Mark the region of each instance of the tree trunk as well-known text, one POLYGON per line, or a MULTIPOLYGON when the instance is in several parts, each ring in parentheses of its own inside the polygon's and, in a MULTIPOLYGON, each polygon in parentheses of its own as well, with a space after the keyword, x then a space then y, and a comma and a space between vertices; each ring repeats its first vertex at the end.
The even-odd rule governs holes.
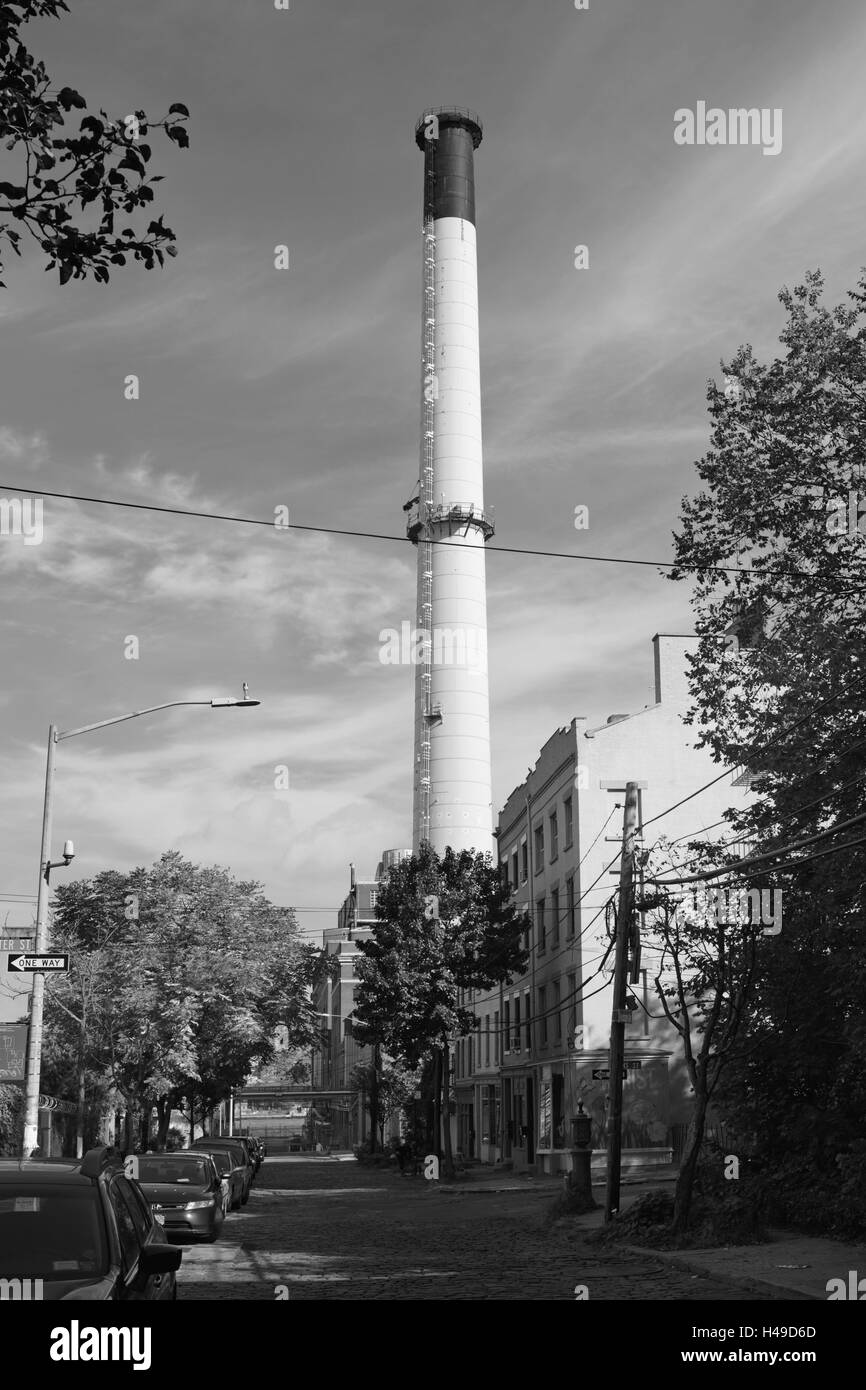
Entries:
POLYGON ((171 1096, 162 1096, 157 1098, 158 1123, 157 1127, 156 1144, 157 1148, 160 1152, 165 1151, 171 1114, 171 1096))
POLYGON ((370 1122, 370 1152, 375 1154, 377 1147, 377 1135, 379 1127, 379 1080, 380 1050, 377 1042, 373 1047, 371 1073, 371 1080, 369 1092, 370 1122))
POLYGON ((438 1047, 434 1049, 433 1074, 433 1148, 437 1157, 441 1157, 442 1153, 441 1134, 441 1101, 442 1081, 441 1053, 438 1047))
POLYGON ((700 1090, 696 1090, 694 1111, 690 1122, 684 1154, 676 1184, 674 1200, 673 1229, 675 1233, 682 1233, 687 1229, 690 1213, 694 1181, 703 1140, 708 1102, 705 1086, 705 1078, 700 1078, 700 1090))
POLYGON ((114 1142, 115 1136, 112 1111, 106 1109, 102 1111, 99 1121, 97 1142, 100 1146, 105 1145, 109 1145, 114 1142))
POLYGON ((189 1096, 190 1118, 190 1147, 195 1143, 195 1109, 194 1096, 191 1092, 189 1096))
POLYGON ((75 1139, 75 1158, 82 1158, 84 1151, 84 1144, 86 1113, 86 1095, 83 1029, 79 1039, 78 1072, 78 1088, 75 1139))
POLYGON ((449 1084, 450 1056, 447 1040, 443 1045, 441 1065, 442 1087, 442 1114, 444 1145, 444 1176, 450 1179, 455 1176, 451 1137, 450 1112, 450 1088, 449 1084))
POLYGON ((145 1153, 148 1151, 150 1139, 150 1132, 152 1101, 152 1097, 146 1094, 141 1105, 140 1121, 139 1128, 140 1152, 145 1153))

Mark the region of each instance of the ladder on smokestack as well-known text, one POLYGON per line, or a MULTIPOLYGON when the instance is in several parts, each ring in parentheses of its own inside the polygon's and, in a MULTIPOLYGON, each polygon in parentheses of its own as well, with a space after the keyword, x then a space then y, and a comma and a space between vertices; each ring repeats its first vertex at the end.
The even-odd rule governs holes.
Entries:
POLYGON ((429 139, 426 153, 423 209, 424 289, 422 336, 422 425, 419 496, 420 543, 419 626, 424 634, 421 652, 421 707, 419 790, 419 843, 429 839, 431 796, 431 726, 437 717, 432 708, 432 592, 433 548, 430 539, 434 481, 434 435, 436 380, 435 364, 435 275, 436 245, 434 212, 435 204, 435 139, 429 139))

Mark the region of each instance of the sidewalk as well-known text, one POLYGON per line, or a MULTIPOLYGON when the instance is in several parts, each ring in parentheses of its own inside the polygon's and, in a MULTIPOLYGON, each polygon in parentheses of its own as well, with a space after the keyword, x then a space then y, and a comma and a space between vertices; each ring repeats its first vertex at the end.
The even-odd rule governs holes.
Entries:
MULTIPOLYGON (((537 1176, 528 1172, 497 1172, 488 1166, 464 1170, 455 1181, 442 1181, 438 1187, 443 1193, 522 1192, 532 1192, 542 1196, 552 1197, 562 1192, 563 1174, 537 1176)), ((676 1181, 677 1169, 672 1165, 638 1167, 622 1171, 621 1188, 650 1187, 661 1185, 676 1181)), ((602 1192, 602 1203, 605 1184, 605 1177, 593 1171, 592 1180, 593 1190, 602 1192)))
MULTIPOLYGON (((850 1270, 866 1273, 866 1245, 855 1246, 823 1238, 804 1236, 785 1231, 772 1231, 772 1240, 765 1244, 676 1252, 652 1251, 656 1258, 679 1268, 684 1268, 696 1273, 716 1275, 753 1291, 760 1297, 828 1301, 827 1283, 831 1279, 842 1279, 848 1288, 850 1270)), ((639 1247, 624 1247, 634 1251, 639 1247)))
MULTIPOLYGON (((647 1256, 648 1252, 663 1263, 698 1274, 715 1276, 753 1291, 759 1299, 828 1300, 827 1284, 830 1279, 849 1281, 849 1271, 857 1271, 857 1278, 866 1277, 866 1244, 853 1244, 781 1230, 771 1230, 771 1239, 766 1243, 669 1252, 642 1246, 617 1244, 610 1249, 647 1256)), ((528 1174, 492 1173, 488 1170, 472 1171, 453 1183, 432 1184, 442 1195, 505 1192, 531 1193, 551 1200, 562 1191, 562 1176, 536 1177, 528 1174)), ((623 1210, 633 1203, 645 1190, 677 1180, 674 1167, 635 1170, 622 1176, 623 1210)), ((593 1174, 593 1194, 599 1205, 596 1211, 566 1219, 571 1226, 588 1230, 602 1225, 605 1183, 593 1174)))

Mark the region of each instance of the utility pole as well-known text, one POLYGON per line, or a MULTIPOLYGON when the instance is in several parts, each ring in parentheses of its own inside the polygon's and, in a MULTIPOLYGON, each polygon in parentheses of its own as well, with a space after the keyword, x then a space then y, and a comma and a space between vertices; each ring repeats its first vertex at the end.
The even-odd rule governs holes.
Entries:
POLYGON ((638 816, 638 783, 628 781, 625 798, 618 906, 616 917, 615 956, 609 1063, 610 1108, 607 1141, 607 1182, 604 1220, 607 1224, 619 1209, 621 1164, 623 1079, 625 1028, 628 1015, 625 1005, 628 952, 634 901, 634 872, 635 838, 638 816))

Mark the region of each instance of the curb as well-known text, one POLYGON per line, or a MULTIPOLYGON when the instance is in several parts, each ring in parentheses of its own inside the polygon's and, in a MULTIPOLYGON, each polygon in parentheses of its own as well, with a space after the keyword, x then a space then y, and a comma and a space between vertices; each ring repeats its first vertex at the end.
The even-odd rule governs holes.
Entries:
POLYGON ((826 1301, 821 1295, 806 1293, 757 1276, 713 1269, 695 1259, 689 1257, 687 1252, 672 1252, 655 1250, 645 1247, 621 1244, 617 1248, 646 1257, 650 1255, 663 1262, 702 1276, 721 1279, 753 1292, 763 1294, 773 1301, 826 1301))

